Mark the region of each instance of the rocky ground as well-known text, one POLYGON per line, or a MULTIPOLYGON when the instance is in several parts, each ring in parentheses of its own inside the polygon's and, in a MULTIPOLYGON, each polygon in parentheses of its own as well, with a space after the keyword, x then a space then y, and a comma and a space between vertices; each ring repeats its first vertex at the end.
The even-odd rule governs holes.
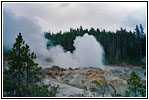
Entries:
MULTIPOLYGON (((145 66, 143 67, 130 65, 123 63, 122 64, 112 65, 104 65, 104 69, 87 67, 85 68, 77 68, 73 69, 71 68, 67 69, 59 67, 60 66, 55 66, 44 68, 42 69, 45 74, 46 74, 46 78, 43 81, 45 85, 46 83, 49 87, 50 90, 51 86, 59 86, 57 91, 58 91, 56 95, 58 97, 79 97, 86 96, 84 97, 91 96, 100 96, 111 97, 111 93, 112 95, 116 90, 116 96, 120 97, 125 95, 125 93, 124 93, 127 88, 127 80, 129 79, 131 71, 135 71, 138 76, 140 77, 143 82, 146 82, 146 77, 144 76, 144 72, 146 72, 145 66)), ((4 68, 9 69, 8 61, 9 61, 7 52, 5 55, 4 53, 4 59, 3 66, 4 68)))
POLYGON ((73 68, 65 69, 58 66, 53 66, 49 68, 43 68, 43 72, 46 73, 46 77, 43 82, 49 86, 49 90, 51 86, 57 86, 59 85, 58 89, 58 93, 55 95, 58 97, 72 97, 91 96, 100 96, 111 97, 112 94, 115 90, 117 96, 120 97, 125 95, 125 91, 127 88, 127 80, 129 79, 131 71, 135 71, 144 83, 146 79, 144 75, 145 69, 140 68, 142 67, 128 66, 114 66, 104 65, 104 69, 96 68, 90 68, 92 67, 86 68, 79 68, 71 69, 73 68))

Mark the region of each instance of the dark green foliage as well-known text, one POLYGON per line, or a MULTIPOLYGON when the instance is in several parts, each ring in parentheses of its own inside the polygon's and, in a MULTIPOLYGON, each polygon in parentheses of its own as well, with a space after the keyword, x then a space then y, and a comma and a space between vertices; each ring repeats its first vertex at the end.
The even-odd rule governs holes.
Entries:
POLYGON ((36 59, 36 56, 34 52, 32 53, 30 53, 30 50, 28 45, 26 44, 21 35, 21 33, 20 32, 18 36, 16 39, 16 43, 14 43, 12 50, 11 49, 9 56, 10 54, 10 58, 9 65, 10 65, 9 69, 4 69, 3 85, 4 95, 5 96, 19 97, 26 96, 49 96, 49 94, 47 90, 48 87, 42 84, 41 83, 41 79, 45 78, 41 71, 41 67, 37 67, 38 64, 34 62, 34 59, 36 59))
POLYGON ((105 60, 105 64, 115 64, 116 63, 116 59, 115 59, 110 56, 110 57, 105 60))
POLYGON ((124 62, 126 63, 138 65, 143 64, 141 61, 142 58, 146 56, 146 36, 143 30, 143 28, 141 24, 139 28, 137 25, 134 31, 134 32, 129 31, 129 33, 126 29, 120 28, 122 29, 115 31, 117 32, 108 32, 104 30, 106 29, 101 30, 92 28, 88 29, 83 29, 81 25, 80 28, 74 29, 70 28, 70 31, 68 32, 64 32, 62 33, 61 31, 55 34, 48 32, 45 33, 45 38, 49 40, 48 44, 47 42, 47 47, 51 46, 52 45, 62 45, 66 51, 71 51, 72 53, 75 49, 73 45, 73 41, 75 40, 76 36, 82 36, 86 33, 90 35, 92 35, 100 42, 104 49, 105 53, 105 61, 108 61, 105 63, 112 64, 110 63, 124 62))
MULTIPOLYGON (((140 94, 144 97, 146 96, 146 83, 142 84, 140 89, 139 90, 140 94)), ((146 76, 146 72, 145 71, 144 76, 146 76)))
POLYGON ((144 97, 146 96, 146 84, 142 84, 140 90, 139 88, 139 92, 143 98, 144 97))
POLYGON ((111 95, 112 97, 116 97, 116 89, 111 95))
POLYGON ((3 96, 14 96, 17 90, 17 85, 15 83, 15 79, 13 79, 10 73, 5 69, 4 68, 3 79, 3 88, 4 92, 3 90, 3 96))
POLYGON ((60 85, 56 86, 51 86, 50 91, 50 93, 49 93, 51 97, 55 97, 56 96, 57 90, 59 86, 60 85))
POLYGON ((41 84, 29 84, 27 87, 25 84, 21 84, 22 92, 22 96, 25 97, 49 97, 50 95, 50 93, 48 89, 47 90, 48 86, 43 84, 44 83, 39 83, 41 84))
POLYGON ((133 96, 135 97, 140 96, 144 96, 142 97, 146 96, 146 85, 142 83, 139 76, 138 77, 134 71, 130 74, 130 78, 131 79, 127 80, 128 88, 129 89, 125 91, 126 96, 133 96))

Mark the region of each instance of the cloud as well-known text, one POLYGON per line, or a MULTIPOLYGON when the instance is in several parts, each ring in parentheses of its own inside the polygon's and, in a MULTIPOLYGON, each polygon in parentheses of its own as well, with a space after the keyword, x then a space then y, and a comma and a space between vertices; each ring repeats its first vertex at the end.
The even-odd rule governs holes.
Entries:
POLYGON ((46 45, 46 41, 43 36, 43 32, 41 30, 41 26, 37 23, 38 21, 34 19, 30 19, 26 17, 22 16, 15 16, 12 12, 5 10, 3 12, 3 45, 8 48, 12 48, 13 44, 15 43, 15 39, 20 32, 22 33, 23 39, 24 39, 26 43, 30 45, 31 50, 39 52, 40 51, 36 51, 41 49, 37 49, 37 47, 40 48, 45 48, 46 45))
POLYGON ((144 27, 146 27, 146 21, 145 16, 146 18, 146 3, 136 2, 137 3, 131 2, 121 2, 117 3, 18 3, 4 4, 4 8, 8 10, 12 10, 15 15, 20 16, 24 16, 29 18, 38 20, 38 24, 41 25, 42 31, 47 31, 51 30, 52 32, 56 32, 61 31, 59 30, 65 31, 69 30, 70 27, 75 28, 79 27, 81 25, 85 28, 95 27, 96 28, 109 30, 114 31, 119 28, 122 27, 133 30, 134 29, 136 24, 143 24, 144 27))

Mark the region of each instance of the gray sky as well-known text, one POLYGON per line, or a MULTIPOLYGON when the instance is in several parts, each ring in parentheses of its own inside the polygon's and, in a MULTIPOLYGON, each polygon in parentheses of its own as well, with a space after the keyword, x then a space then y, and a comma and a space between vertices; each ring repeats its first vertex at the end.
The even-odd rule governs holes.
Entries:
POLYGON ((47 3, 3 3, 3 15, 4 45, 7 41, 6 40, 10 39, 9 43, 10 42, 12 37, 14 39, 18 33, 19 32, 25 33, 23 34, 26 35, 37 35, 35 34, 41 35, 44 31, 57 32, 61 30, 63 31, 67 31, 71 28, 76 28, 82 25, 84 29, 85 28, 89 28, 93 27, 95 28, 104 29, 108 31, 115 31, 121 27, 126 28, 128 31, 131 30, 133 31, 136 25, 142 24, 145 29, 146 29, 146 9, 147 5, 146 3, 138 2, 134 2, 104 3, 53 3, 49 3, 45 2, 47 3))

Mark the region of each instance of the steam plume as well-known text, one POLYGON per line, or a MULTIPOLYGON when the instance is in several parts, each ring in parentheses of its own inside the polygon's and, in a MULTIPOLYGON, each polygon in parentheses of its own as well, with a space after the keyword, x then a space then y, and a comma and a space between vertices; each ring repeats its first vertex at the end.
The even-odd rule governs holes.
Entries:
POLYGON ((15 38, 16 38, 19 32, 21 32, 24 40, 30 46, 31 52, 35 52, 37 55, 37 63, 43 67, 46 67, 54 65, 58 65, 58 66, 67 68, 72 67, 98 67, 102 68, 102 64, 103 56, 104 52, 101 45, 96 40, 93 36, 86 34, 84 36, 80 37, 76 37, 76 38, 73 45, 74 45, 75 49, 72 54, 70 51, 66 52, 65 51, 62 46, 59 45, 51 47, 50 50, 47 50, 46 45, 47 41, 43 36, 40 25, 36 22, 38 21, 32 19, 32 20, 28 18, 19 16, 19 17, 14 15, 14 14, 5 10, 4 9, 3 15, 4 13, 4 20, 3 18, 4 23, 3 25, 4 29, 3 30, 4 36, 3 40, 4 44, 3 45, 8 48, 12 48, 12 44, 15 42, 15 38))
POLYGON ((75 49, 72 54, 70 51, 69 53, 69 51, 65 52, 64 51, 63 47, 59 45, 55 46, 56 47, 51 47, 47 55, 47 57, 51 59, 52 60, 49 60, 45 63, 49 63, 47 64, 51 66, 53 65, 57 65, 61 67, 67 68, 72 67, 72 68, 81 67, 93 67, 102 68, 103 66, 103 56, 104 52, 102 47, 96 40, 92 35, 85 34, 84 36, 80 37, 81 36, 76 37, 76 38, 74 41, 73 47, 74 45, 75 49))

